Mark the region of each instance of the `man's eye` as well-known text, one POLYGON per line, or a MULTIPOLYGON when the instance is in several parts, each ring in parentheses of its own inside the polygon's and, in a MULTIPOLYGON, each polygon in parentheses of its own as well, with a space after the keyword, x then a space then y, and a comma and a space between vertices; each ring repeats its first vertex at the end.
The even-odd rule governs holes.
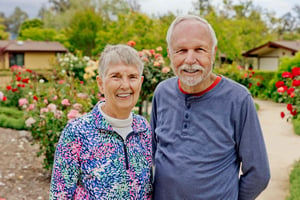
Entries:
POLYGON ((186 49, 180 49, 175 51, 177 53, 183 53, 187 51, 186 49))
POLYGON ((198 48, 197 51, 206 52, 206 49, 202 48, 198 48))

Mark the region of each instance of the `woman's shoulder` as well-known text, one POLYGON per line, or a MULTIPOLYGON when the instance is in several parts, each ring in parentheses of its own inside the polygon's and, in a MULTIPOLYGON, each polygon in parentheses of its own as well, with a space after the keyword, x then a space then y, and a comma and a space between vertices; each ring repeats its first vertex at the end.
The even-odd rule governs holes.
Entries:
POLYGON ((136 129, 144 129, 142 130, 149 129, 150 127, 150 125, 146 118, 144 116, 136 114, 133 114, 133 127, 136 129))

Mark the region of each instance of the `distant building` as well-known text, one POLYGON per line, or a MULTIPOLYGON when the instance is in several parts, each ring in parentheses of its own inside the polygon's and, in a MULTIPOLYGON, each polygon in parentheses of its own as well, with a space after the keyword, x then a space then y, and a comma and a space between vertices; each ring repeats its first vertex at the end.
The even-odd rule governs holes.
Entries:
POLYGON ((243 56, 247 58, 246 64, 247 62, 247 68, 251 67, 255 69, 264 70, 275 71, 277 70, 279 65, 280 65, 280 58, 284 57, 285 56, 291 57, 295 55, 299 50, 300 52, 300 41, 271 41, 262 45, 252 49, 242 54, 243 56))
POLYGON ((57 54, 69 52, 63 45, 58 42, 36 41, 27 41, 5 40, 0 40, 0 69, 9 69, 12 65, 24 66, 28 69, 37 70, 52 69, 52 63, 55 59, 57 54))

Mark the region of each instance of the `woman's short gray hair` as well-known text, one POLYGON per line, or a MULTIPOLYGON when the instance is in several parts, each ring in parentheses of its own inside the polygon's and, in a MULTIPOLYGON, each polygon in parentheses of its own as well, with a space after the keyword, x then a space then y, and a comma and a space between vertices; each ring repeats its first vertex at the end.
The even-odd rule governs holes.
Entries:
POLYGON ((106 74, 107 68, 108 70, 109 65, 117 64, 121 64, 135 66, 137 67, 140 75, 140 77, 143 73, 144 66, 138 52, 133 48, 127 45, 119 44, 115 45, 107 45, 101 54, 99 61, 99 69, 98 67, 100 77, 103 78, 106 74))
POLYGON ((167 43, 168 47, 168 48, 171 52, 171 36, 176 25, 183 21, 188 20, 196 20, 204 23, 207 24, 212 38, 213 46, 213 54, 217 45, 217 40, 215 32, 211 25, 205 19, 195 15, 183 15, 175 18, 175 19, 171 24, 168 30, 166 38, 167 43))

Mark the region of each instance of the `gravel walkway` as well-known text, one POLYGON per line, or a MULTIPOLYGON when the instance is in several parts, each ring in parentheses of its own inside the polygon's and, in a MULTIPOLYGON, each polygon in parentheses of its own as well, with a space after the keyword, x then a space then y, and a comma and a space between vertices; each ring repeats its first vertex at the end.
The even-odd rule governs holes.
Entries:
POLYGON ((267 188, 256 200, 285 200, 289 193, 289 175, 295 161, 300 160, 300 153, 299 149, 300 145, 300 136, 294 134, 293 125, 280 117, 280 112, 282 111, 286 112, 286 104, 280 104, 269 101, 256 100, 254 101, 259 104, 260 108, 258 112, 262 127, 269 157, 271 172, 271 180, 267 188))

